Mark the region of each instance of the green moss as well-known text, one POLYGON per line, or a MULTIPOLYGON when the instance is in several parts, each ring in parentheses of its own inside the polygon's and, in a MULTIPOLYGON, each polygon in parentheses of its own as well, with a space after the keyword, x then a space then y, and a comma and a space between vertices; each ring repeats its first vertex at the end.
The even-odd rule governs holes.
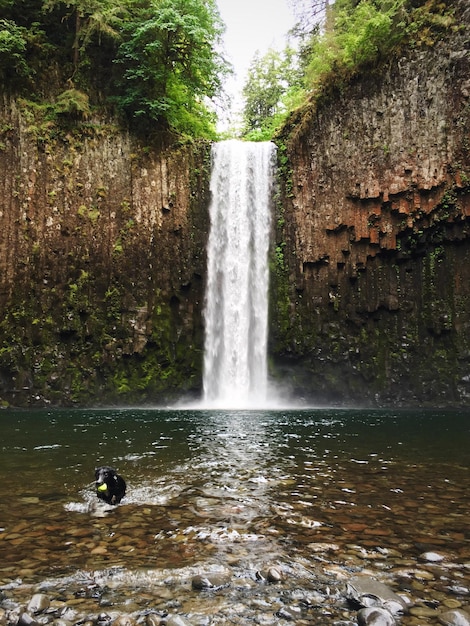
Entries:
POLYGON ((95 206, 88 207, 85 205, 80 205, 76 213, 81 217, 90 220, 93 225, 96 224, 100 216, 100 210, 95 206))

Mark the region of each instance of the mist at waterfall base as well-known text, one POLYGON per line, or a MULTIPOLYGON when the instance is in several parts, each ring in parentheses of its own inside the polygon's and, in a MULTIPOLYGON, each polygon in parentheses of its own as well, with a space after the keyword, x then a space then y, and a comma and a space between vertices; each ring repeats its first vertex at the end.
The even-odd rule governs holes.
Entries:
POLYGON ((271 142, 256 143, 228 140, 213 145, 212 162, 210 218, 211 223, 207 251, 208 260, 205 311, 205 349, 204 353, 203 406, 207 408, 239 409, 268 407, 275 403, 275 395, 268 385, 267 362, 267 332, 269 275, 268 258, 270 239, 273 177, 276 148, 271 142))

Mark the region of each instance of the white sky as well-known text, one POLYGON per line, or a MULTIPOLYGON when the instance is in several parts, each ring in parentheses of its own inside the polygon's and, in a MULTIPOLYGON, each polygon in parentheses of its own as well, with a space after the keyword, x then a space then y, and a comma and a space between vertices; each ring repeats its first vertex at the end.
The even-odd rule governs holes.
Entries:
POLYGON ((287 32, 296 22, 292 11, 285 0, 217 0, 221 17, 226 26, 226 30, 224 38, 225 46, 225 51, 236 72, 235 78, 229 81, 226 88, 232 98, 232 104, 235 104, 235 109, 240 106, 240 95, 245 81, 248 68, 257 50, 263 55, 271 46, 282 50, 285 44, 287 32))

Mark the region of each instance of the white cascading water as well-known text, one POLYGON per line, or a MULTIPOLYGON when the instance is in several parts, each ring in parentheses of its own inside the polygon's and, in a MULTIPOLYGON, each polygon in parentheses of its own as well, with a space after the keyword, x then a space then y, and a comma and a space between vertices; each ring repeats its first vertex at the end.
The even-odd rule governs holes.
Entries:
POLYGON ((266 403, 267 389, 267 336, 269 271, 268 263, 271 217, 271 196, 276 145, 268 142, 256 143, 228 140, 213 145, 212 160, 210 220, 211 224, 208 246, 208 271, 205 310, 204 401, 206 406, 221 408, 249 408, 262 406, 266 403))

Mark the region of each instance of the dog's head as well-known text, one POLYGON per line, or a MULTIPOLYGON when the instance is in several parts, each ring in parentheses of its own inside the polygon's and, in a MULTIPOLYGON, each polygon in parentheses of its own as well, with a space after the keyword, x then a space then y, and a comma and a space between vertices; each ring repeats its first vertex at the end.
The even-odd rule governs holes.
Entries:
POLYGON ((118 474, 114 468, 107 466, 101 466, 95 469, 95 479, 96 493, 98 498, 110 504, 118 504, 124 496, 126 491, 126 483, 122 477, 118 474))
POLYGON ((116 470, 114 468, 107 466, 102 466, 95 469, 95 473, 96 489, 98 494, 106 495, 108 492, 113 492, 118 479, 116 470))

